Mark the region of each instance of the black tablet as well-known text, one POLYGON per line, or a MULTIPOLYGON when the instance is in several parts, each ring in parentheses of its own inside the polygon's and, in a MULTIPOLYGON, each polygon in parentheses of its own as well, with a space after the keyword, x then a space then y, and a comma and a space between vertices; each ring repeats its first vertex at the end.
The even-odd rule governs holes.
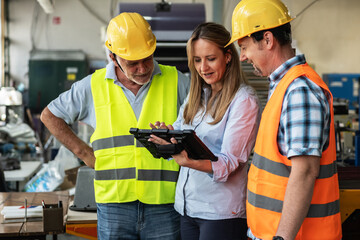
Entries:
POLYGON ((187 151, 189 158, 199 160, 204 159, 208 159, 212 161, 217 161, 217 158, 197 136, 194 130, 179 130, 157 129, 145 129, 131 128, 130 132, 143 146, 147 148, 150 153, 156 158, 162 157, 166 159, 177 153, 179 150, 184 149, 187 151), (151 134, 155 135, 169 142, 172 137, 173 137, 177 140, 178 144, 160 145, 148 141, 151 134))

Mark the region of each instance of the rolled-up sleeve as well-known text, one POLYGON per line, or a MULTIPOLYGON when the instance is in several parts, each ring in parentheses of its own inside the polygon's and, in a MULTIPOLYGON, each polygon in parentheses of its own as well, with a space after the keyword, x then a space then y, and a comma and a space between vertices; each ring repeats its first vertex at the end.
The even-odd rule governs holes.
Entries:
POLYGON ((240 167, 245 165, 254 146, 260 119, 260 111, 259 102, 256 96, 250 94, 247 98, 240 97, 231 103, 228 114, 226 125, 221 146, 221 150, 218 156, 218 161, 212 162, 213 174, 213 181, 220 182, 225 182, 231 173, 235 171, 240 167))
POLYGON ((89 111, 93 110, 93 102, 91 90, 91 74, 83 79, 73 84, 70 90, 66 91, 61 94, 55 99, 49 103, 48 108, 55 116, 60 118, 64 120, 67 124, 71 124, 77 121, 83 121, 88 124, 93 125, 86 121, 89 115, 89 111))

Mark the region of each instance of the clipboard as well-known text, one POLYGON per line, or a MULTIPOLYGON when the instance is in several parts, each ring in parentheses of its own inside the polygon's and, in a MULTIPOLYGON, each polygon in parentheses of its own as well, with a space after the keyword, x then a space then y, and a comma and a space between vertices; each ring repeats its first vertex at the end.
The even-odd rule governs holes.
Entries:
POLYGON ((172 157, 170 156, 179 153, 183 149, 187 151, 189 158, 196 160, 202 160, 207 159, 213 161, 217 161, 217 157, 212 153, 196 134, 194 130, 187 129, 185 130, 179 130, 157 129, 146 129, 130 128, 130 132, 138 141, 143 146, 152 154, 154 158, 161 158, 167 159, 172 157), (173 137, 177 140, 178 144, 160 145, 148 141, 151 134, 155 135, 169 142, 172 137, 173 137))

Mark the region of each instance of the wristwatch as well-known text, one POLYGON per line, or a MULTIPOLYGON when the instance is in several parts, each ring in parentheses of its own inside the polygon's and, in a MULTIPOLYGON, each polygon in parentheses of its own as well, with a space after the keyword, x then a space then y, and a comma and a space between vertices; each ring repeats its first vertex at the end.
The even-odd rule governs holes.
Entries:
POLYGON ((280 236, 273 236, 272 240, 284 240, 284 238, 280 236))

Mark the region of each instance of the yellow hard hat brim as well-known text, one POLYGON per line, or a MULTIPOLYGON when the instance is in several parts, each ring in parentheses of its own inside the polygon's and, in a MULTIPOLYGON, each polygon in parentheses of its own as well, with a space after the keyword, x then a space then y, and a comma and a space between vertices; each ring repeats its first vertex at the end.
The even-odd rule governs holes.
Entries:
POLYGON ((238 36, 232 36, 232 38, 230 40, 224 47, 225 48, 240 38, 236 37, 238 36))
POLYGON ((250 37, 252 34, 260 31, 272 29, 280 26, 290 22, 291 21, 295 19, 296 18, 290 18, 289 20, 283 23, 278 25, 278 26, 266 28, 262 28, 252 32, 246 35, 241 36, 238 34, 233 35, 229 42, 224 46, 226 47, 232 43, 245 37, 250 37))

